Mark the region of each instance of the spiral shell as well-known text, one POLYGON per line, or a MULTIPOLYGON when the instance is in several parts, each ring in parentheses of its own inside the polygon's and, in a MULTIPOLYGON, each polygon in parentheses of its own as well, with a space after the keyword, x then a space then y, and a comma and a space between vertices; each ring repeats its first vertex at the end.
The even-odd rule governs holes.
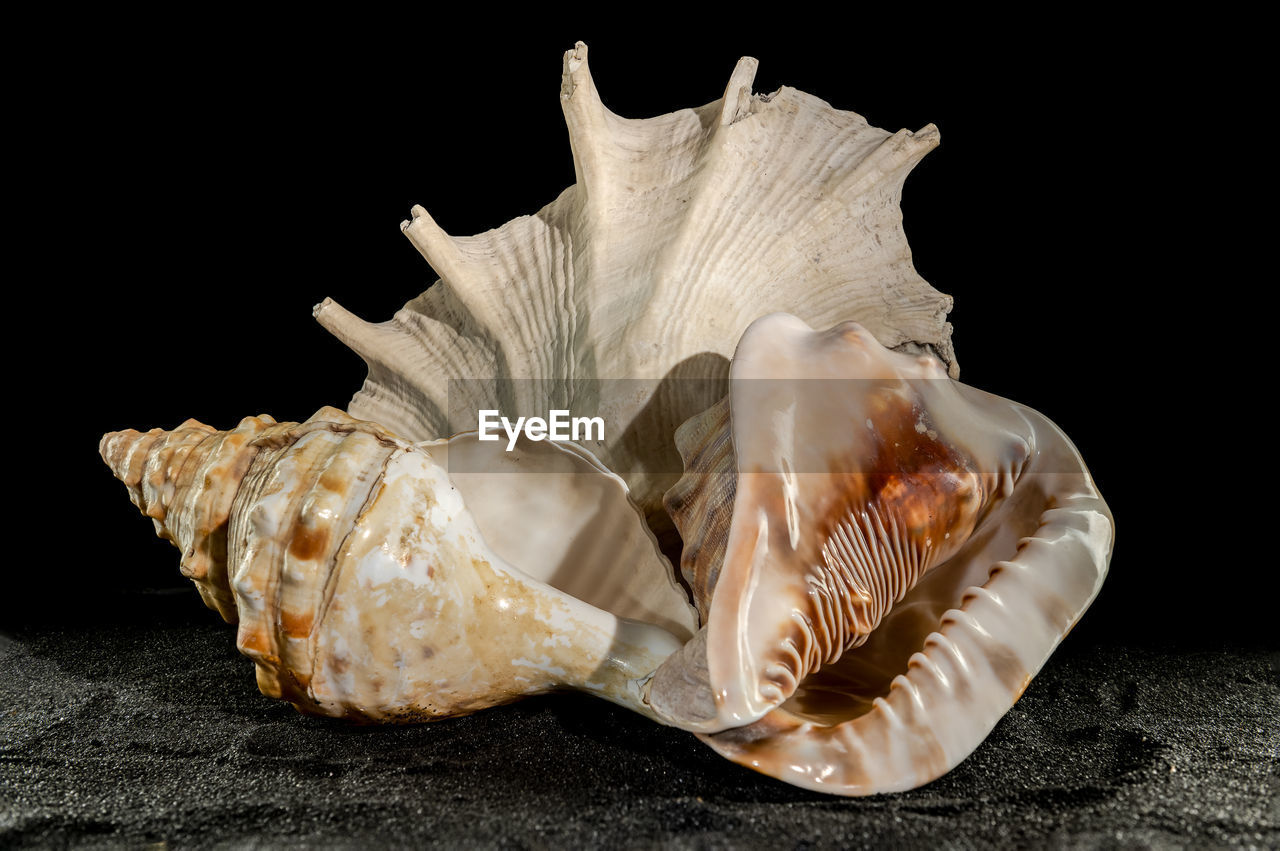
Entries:
POLYGON ((408 443, 379 426, 326 407, 304 423, 277 423, 265 416, 248 418, 226 433, 190 420, 173 431, 119 432, 103 437, 101 454, 161 535, 181 548, 183 572, 194 580, 206 602, 238 626, 237 646, 255 662, 260 690, 311 713, 388 721, 421 720, 466 713, 558 687, 580 688, 650 714, 638 699, 640 682, 693 631, 695 617, 621 481, 578 446, 525 442, 512 454, 469 435, 422 445, 408 443))

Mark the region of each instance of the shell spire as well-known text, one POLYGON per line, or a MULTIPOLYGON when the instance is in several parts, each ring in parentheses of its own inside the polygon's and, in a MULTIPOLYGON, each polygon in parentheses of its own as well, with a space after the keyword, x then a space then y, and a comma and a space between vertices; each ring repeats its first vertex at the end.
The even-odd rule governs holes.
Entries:
POLYGON ((191 418, 170 432, 157 428, 144 433, 131 429, 105 434, 98 449, 113 474, 125 484, 133 504, 153 520, 158 536, 173 543, 182 551, 181 572, 195 583, 204 602, 230 623, 236 623, 236 610, 227 575, 227 529, 232 499, 259 449, 253 440, 277 422, 268 415, 244 418, 233 431, 220 432, 191 418))

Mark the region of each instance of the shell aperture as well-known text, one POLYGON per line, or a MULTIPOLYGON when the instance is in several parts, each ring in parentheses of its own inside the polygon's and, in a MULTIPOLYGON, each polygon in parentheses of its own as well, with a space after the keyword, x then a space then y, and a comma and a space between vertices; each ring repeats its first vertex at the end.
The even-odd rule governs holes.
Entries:
POLYGON ((689 425, 681 439, 688 470, 667 500, 688 547, 681 565, 704 617, 701 634, 659 668, 647 699, 668 722, 701 732, 705 741, 729 757, 797 784, 851 795, 910 788, 944 773, 978 745, 1092 600, 1106 574, 1114 525, 1078 454, 1057 428, 1037 412, 950 380, 936 360, 890 352, 854 322, 819 333, 790 315, 760 318, 745 334, 734 357, 729 399, 689 425))

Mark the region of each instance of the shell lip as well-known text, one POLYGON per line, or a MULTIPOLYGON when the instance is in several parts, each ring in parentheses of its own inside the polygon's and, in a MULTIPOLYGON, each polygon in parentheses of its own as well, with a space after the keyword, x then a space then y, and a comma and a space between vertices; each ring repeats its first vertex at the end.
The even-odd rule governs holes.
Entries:
MULTIPOLYGON (((1055 639, 1039 641, 1045 656, 1088 605, 1105 572, 1111 529, 1109 517, 1077 452, 1051 422, 1023 407, 954 383, 934 359, 886 352, 864 328, 851 322, 817 333, 797 318, 772 314, 751 327, 735 355, 734 378, 743 378, 741 353, 750 341, 772 340, 768 357, 776 364, 779 337, 798 336, 806 346, 852 346, 868 357, 893 360, 894 368, 911 375, 957 411, 977 404, 1000 439, 972 439, 966 447, 977 459, 978 498, 945 558, 940 558, 875 621, 865 633, 815 655, 815 635, 825 624, 799 611, 804 601, 786 600, 768 574, 787 564, 778 558, 796 551, 776 530, 785 527, 787 511, 763 511, 741 482, 751 474, 737 465, 738 485, 725 561, 712 595, 701 646, 689 649, 681 663, 687 683, 660 669, 648 698, 667 721, 702 734, 723 734, 726 741, 743 741, 746 734, 725 732, 757 725, 796 725, 808 731, 840 729, 877 709, 926 657, 929 648, 957 617, 978 630, 985 626, 967 615, 965 605, 983 595, 985 585, 1034 540, 1050 548, 1058 545, 1040 531, 1057 504, 1076 492, 1092 494, 1095 502, 1082 507, 1080 517, 1102 517, 1102 523, 1083 520, 1094 543, 1077 553, 1076 565, 1060 566, 1061 582, 1088 581, 1089 594, 1071 588, 1066 602, 1042 601, 1045 611, 1058 610, 1055 639), (897 651, 892 671, 877 673, 876 686, 837 710, 815 711, 823 688, 858 670, 859 659, 883 657, 887 641, 879 637, 910 623, 908 612, 925 604, 931 613, 926 623, 912 625, 910 645, 897 651), (792 661, 790 669, 766 653, 755 653, 746 637, 758 631, 762 620, 789 621, 797 628, 781 642, 792 661), (992 531, 1013 518, 1020 533, 992 531), (751 613, 752 601, 783 601, 751 613), (944 603, 929 597, 945 587, 944 603), (745 566, 735 578, 730 562, 745 566), (999 555, 993 552, 992 540, 1002 543, 999 555)), ((1043 659, 1018 666, 1010 704, 1043 659)), ((747 423, 733 416, 733 449, 739 458, 745 447, 739 436, 747 423)), ((945 417, 952 425, 966 418, 953 411, 945 417)), ((731 387, 731 395, 750 385, 740 381, 731 387)))

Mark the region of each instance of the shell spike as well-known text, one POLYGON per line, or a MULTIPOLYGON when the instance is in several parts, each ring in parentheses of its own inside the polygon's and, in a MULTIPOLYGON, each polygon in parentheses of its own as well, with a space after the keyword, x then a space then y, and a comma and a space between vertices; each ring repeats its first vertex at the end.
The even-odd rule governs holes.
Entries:
POLYGON ((421 205, 414 205, 411 209, 412 218, 401 225, 401 229, 436 272, 451 285, 460 286, 465 282, 464 259, 456 241, 442 229, 421 205))
POLYGON ((349 311, 333 299, 326 298, 313 308, 313 317, 327 330, 348 346, 353 348, 368 362, 370 357, 361 349, 361 345, 375 333, 374 326, 349 311))
POLYGON ((490 333, 495 329, 504 327, 509 322, 510 306, 503 303, 504 295, 501 287, 496 287, 491 267, 471 262, 462 249, 461 241, 451 236, 439 226, 421 205, 414 205, 411 210, 412 219, 401 226, 402 231, 439 275, 455 298, 464 306, 471 319, 482 329, 490 333))
POLYGON ((723 98, 720 116, 720 126, 728 126, 749 114, 753 84, 758 67, 758 60, 752 57, 742 57, 738 61, 732 73, 723 98))
POLYGON ((579 85, 588 85, 594 89, 587 61, 588 53, 588 47, 583 41, 576 41, 574 48, 565 52, 563 58, 562 86, 561 95, 562 99, 567 100, 571 98, 579 85))
POLYGON ((598 200, 597 195, 607 188, 607 175, 613 136, 610 123, 619 119, 603 103, 590 72, 587 57, 587 45, 578 41, 574 50, 565 52, 561 94, 561 104, 569 133, 577 183, 586 193, 587 199, 598 200))
POLYGON ((871 186, 895 183, 900 186, 907 174, 925 155, 940 143, 940 135, 935 125, 929 124, 914 133, 905 129, 901 129, 890 135, 868 156, 860 161, 837 185, 836 194, 841 197, 855 196, 868 190, 871 186))

